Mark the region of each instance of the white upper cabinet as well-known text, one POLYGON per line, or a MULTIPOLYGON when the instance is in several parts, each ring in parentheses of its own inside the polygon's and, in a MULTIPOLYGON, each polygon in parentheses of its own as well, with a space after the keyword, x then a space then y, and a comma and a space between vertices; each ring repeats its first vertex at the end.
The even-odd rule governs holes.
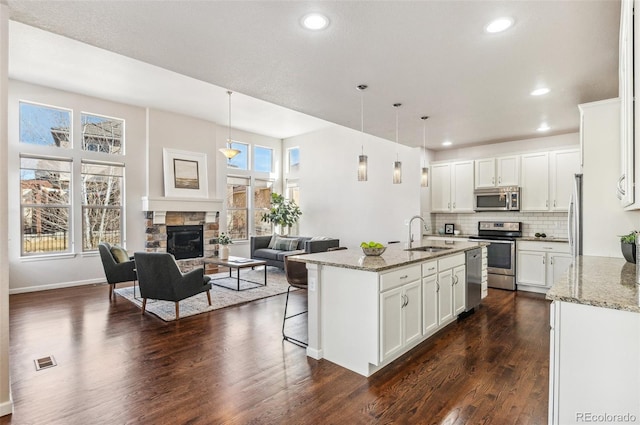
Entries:
POLYGON ((521 156, 521 211, 549 211, 549 152, 541 152, 537 153, 525 154, 521 156))
POLYGON ((621 5, 620 37, 619 42, 619 86, 620 108, 620 170, 617 185, 617 195, 624 207, 632 205, 635 197, 634 184, 634 88, 634 29, 633 0, 622 0, 621 5))
POLYGON ((474 166, 473 161, 458 161, 460 162, 432 164, 431 169, 431 182, 432 212, 449 212, 464 213, 473 212, 474 166))
POLYGON ((497 170, 497 186, 518 186, 520 183, 520 156, 506 156, 502 157, 496 158, 497 170))
POLYGON ((479 189, 482 188, 490 188, 495 187, 496 179, 496 171, 495 158, 484 158, 486 159, 475 160, 475 187, 479 189))
POLYGON ((475 188, 479 189, 506 186, 519 186, 519 180, 520 156, 516 155, 496 158, 486 158, 475 161, 475 188))
POLYGON ((564 151, 555 151, 550 153, 550 204, 549 209, 552 211, 568 211, 570 197, 573 191, 574 181, 574 177, 576 173, 580 173, 581 168, 580 163, 580 150, 566 150, 564 151))

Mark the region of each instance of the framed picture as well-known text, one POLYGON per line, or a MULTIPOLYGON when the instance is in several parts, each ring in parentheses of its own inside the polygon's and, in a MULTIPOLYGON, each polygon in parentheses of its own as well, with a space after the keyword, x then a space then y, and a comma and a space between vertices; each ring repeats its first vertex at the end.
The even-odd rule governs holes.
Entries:
POLYGON ((453 235, 454 233, 454 224, 445 224, 444 227, 444 232, 445 234, 449 234, 453 235))
POLYGON ((172 197, 199 198, 208 198, 207 172, 207 157, 205 153, 200 153, 163 148, 164 187, 165 197, 172 197))

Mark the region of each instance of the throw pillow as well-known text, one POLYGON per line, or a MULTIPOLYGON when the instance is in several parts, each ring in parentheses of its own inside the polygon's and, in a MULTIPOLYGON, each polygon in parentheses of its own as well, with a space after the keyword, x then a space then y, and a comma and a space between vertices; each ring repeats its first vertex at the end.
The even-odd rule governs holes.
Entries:
POLYGON ((330 238, 325 236, 315 236, 310 239, 312 241, 328 240, 332 238, 330 238))
POLYGON ((123 249, 123 248, 116 245, 112 246, 110 251, 112 255, 117 263, 121 263, 129 261, 129 257, 127 251, 123 249))
POLYGON ((268 246, 269 249, 276 249, 274 248, 278 238, 282 237, 276 233, 274 233, 271 237, 271 239, 268 246))
POLYGON ((273 249, 285 251, 289 251, 296 250, 298 245, 299 240, 296 238, 278 238, 273 249))

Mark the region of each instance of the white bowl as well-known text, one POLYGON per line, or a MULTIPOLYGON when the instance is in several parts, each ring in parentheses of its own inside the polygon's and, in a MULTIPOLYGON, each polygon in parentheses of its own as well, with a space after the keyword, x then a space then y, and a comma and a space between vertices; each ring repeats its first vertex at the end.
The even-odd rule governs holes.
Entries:
POLYGON ((454 235, 460 235, 461 231, 459 230, 454 230, 454 235))
POLYGON ((378 256, 382 254, 386 249, 386 247, 378 248, 361 247, 363 251, 363 253, 367 256, 378 256))

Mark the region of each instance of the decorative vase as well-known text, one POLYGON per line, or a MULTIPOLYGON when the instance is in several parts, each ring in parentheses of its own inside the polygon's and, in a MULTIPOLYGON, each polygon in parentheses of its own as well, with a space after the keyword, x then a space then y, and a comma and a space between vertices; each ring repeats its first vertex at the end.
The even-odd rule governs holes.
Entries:
POLYGON ((621 242, 621 250, 623 255, 626 260, 627 261, 631 263, 636 263, 636 247, 635 243, 629 243, 621 242))
POLYGON ((225 260, 227 260, 229 257, 229 249, 227 245, 222 245, 220 249, 220 259, 225 260))

